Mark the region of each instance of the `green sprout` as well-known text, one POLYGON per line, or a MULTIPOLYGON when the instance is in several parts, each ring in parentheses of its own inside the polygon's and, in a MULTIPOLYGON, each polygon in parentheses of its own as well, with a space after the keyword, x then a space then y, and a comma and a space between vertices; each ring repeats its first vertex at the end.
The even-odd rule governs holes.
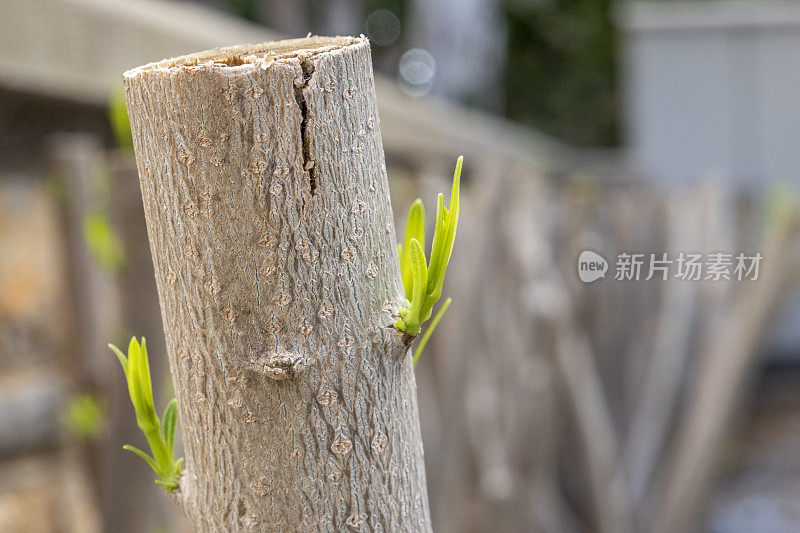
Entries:
MULTIPOLYGON (((459 212, 460 179, 463 156, 457 159, 453 180, 449 208, 445 207, 443 194, 438 195, 435 227, 429 262, 425 256, 425 214, 423 202, 418 198, 411 206, 407 220, 404 244, 398 244, 398 251, 401 274, 407 304, 400 312, 400 318, 395 322, 394 327, 412 337, 419 334, 423 323, 431 317, 433 305, 441 298, 445 274, 451 255, 455 238, 459 212)), ((438 313, 420 346, 422 348, 449 304, 449 300, 438 313)), ((420 348, 414 358, 415 365, 421 353, 420 348)))
POLYGON ((152 457, 130 445, 126 445, 122 448, 138 455, 162 478, 155 483, 162 485, 165 491, 170 492, 177 488, 183 459, 174 460, 174 440, 177 422, 177 401, 173 398, 164 410, 160 423, 154 407, 151 377, 145 339, 143 337, 140 345, 134 336, 129 343, 127 358, 115 345, 108 345, 118 357, 126 377, 130 396, 135 412, 138 426, 144 434, 152 452, 152 457))

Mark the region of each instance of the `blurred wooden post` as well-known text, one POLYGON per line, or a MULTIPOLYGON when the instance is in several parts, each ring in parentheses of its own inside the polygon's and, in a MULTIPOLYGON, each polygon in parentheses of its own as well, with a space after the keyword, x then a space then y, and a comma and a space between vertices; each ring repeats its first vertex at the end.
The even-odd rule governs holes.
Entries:
POLYGON ((54 171, 65 187, 65 223, 64 227, 68 266, 69 291, 73 309, 72 338, 75 344, 72 348, 84 380, 84 385, 99 386, 109 381, 110 371, 114 370, 114 358, 108 356, 106 344, 119 323, 118 304, 112 276, 105 272, 92 255, 87 245, 85 227, 87 217, 93 212, 106 209, 100 192, 107 177, 103 152, 98 137, 88 133, 61 133, 51 136, 50 149, 54 171))
POLYGON ((733 305, 725 314, 722 324, 714 330, 718 332, 698 368, 696 377, 687 386, 694 399, 681 419, 668 463, 658 487, 660 500, 651 502, 656 510, 651 530, 666 533, 688 530, 694 522, 703 504, 702 496, 710 480, 718 447, 724 436, 742 393, 742 387, 758 356, 757 344, 769 322, 783 307, 800 273, 800 261, 798 220, 795 213, 791 218, 768 223, 760 250, 764 258, 760 267, 758 280, 743 280, 744 288, 738 293, 733 305))
MULTIPOLYGON (((659 311, 652 349, 647 366, 640 381, 642 385, 639 397, 632 407, 632 414, 624 449, 625 467, 634 505, 640 505, 649 488, 652 476, 657 467, 679 397, 687 360, 691 354, 691 339, 698 289, 703 282, 688 283, 673 276, 662 283, 662 303, 659 311)), ((667 246, 664 252, 674 252, 703 249, 703 222, 708 215, 709 192, 719 191, 714 190, 699 194, 694 190, 686 194, 677 194, 667 198, 667 246)))
MULTIPOLYGON (((59 133, 50 138, 50 154, 54 171, 64 186, 64 230, 70 312, 67 321, 69 329, 68 337, 72 377, 78 390, 96 391, 102 399, 110 399, 121 390, 116 387, 119 368, 115 368, 116 362, 106 346, 119 325, 119 307, 112 276, 99 265, 87 246, 85 225, 89 215, 105 208, 102 189, 107 178, 103 151, 96 135, 85 133, 59 133)), ((108 417, 104 422, 105 432, 99 441, 86 443, 84 459, 93 479, 95 496, 105 529, 119 513, 121 502, 117 495, 118 483, 109 483, 108 473, 113 470, 122 452, 120 447, 123 443, 118 436, 123 420, 108 417)))

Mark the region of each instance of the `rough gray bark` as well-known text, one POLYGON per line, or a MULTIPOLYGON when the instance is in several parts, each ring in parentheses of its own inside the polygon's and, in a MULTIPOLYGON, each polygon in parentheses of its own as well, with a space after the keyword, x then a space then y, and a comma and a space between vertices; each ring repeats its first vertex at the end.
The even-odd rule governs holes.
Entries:
POLYGON ((402 292, 368 42, 350 37, 301 39, 204 52, 130 70, 124 78, 171 369, 179 405, 187 462, 178 497, 194 525, 200 530, 429 530, 430 526, 413 370, 402 335, 391 326, 402 292))

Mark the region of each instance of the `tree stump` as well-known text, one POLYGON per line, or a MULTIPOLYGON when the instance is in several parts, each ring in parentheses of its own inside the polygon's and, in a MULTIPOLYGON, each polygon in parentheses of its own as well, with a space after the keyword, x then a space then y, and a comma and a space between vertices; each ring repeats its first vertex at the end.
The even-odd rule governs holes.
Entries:
POLYGON ((178 401, 187 464, 177 497, 197 530, 430 530, 430 523, 413 370, 403 337, 392 326, 403 297, 368 42, 362 37, 315 37, 203 52, 139 67, 123 74, 171 371, 178 401))

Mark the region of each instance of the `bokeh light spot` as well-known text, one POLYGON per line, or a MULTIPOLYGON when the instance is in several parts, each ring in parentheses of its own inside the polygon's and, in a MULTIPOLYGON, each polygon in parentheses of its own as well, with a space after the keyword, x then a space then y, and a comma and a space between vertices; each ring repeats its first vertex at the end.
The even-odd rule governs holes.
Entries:
POLYGON ((434 59, 428 51, 418 48, 408 50, 402 56, 399 63, 399 70, 400 84, 404 91, 413 96, 421 96, 425 94, 430 90, 436 71, 436 64, 434 59))
POLYGON ((400 34, 401 24, 397 16, 391 11, 384 9, 378 9, 371 13, 366 20, 366 29, 367 35, 370 41, 380 46, 387 46, 393 44, 398 38, 400 34))

